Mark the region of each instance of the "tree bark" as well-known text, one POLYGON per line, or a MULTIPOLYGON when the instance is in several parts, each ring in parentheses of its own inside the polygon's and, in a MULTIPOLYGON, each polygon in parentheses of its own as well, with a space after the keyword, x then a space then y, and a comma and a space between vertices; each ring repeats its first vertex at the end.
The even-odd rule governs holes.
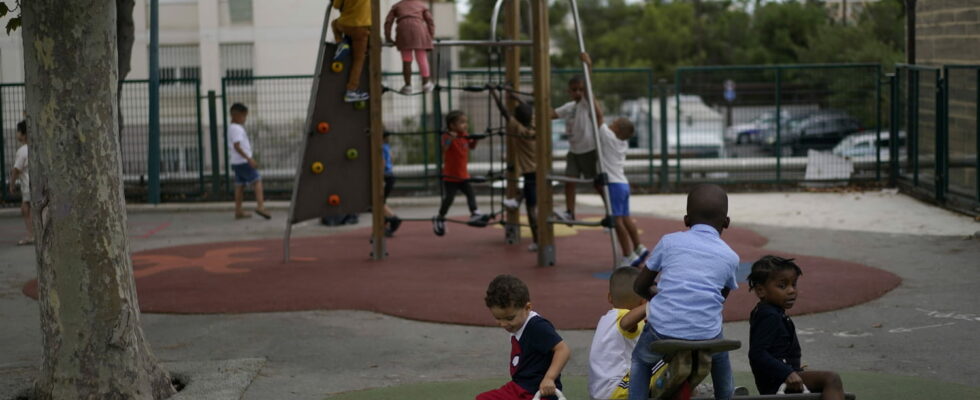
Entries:
POLYGON ((175 393, 167 373, 159 367, 147 344, 142 331, 126 231, 126 216, 117 133, 117 94, 118 76, 116 2, 112 0, 30 0, 22 3, 23 32, 28 123, 31 134, 32 207, 37 239, 37 257, 43 353, 41 370, 35 388, 38 399, 163 399, 175 393))
POLYGON ((122 140, 124 125, 124 117, 121 110, 120 101, 122 95, 123 83, 131 68, 131 62, 132 48, 135 38, 135 29, 133 16, 133 12, 135 5, 135 0, 117 0, 117 42, 118 64, 117 108, 119 129, 118 137, 121 144, 122 140))

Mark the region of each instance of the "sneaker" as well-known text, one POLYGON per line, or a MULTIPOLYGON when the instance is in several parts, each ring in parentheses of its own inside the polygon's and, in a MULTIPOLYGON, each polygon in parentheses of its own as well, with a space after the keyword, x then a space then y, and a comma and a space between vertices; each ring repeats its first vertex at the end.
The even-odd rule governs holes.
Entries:
POLYGON ((519 207, 520 203, 517 199, 509 198, 505 198, 502 202, 503 206, 509 209, 516 209, 519 207))
POLYGON ((749 390, 746 387, 738 386, 734 389, 733 395, 736 396, 749 396, 750 394, 749 390))
POLYGON ((402 222, 402 221, 399 217, 395 216, 390 218, 389 224, 389 228, 392 234, 398 230, 402 222))
POLYGON ((338 44, 333 58, 334 60, 338 60, 342 58, 347 55, 350 51, 350 45, 349 41, 350 41, 349 37, 345 36, 343 40, 338 44))
POLYGON ((538 250, 538 246, 536 243, 532 243, 527 247, 528 251, 533 252, 537 252, 538 250))
POLYGON ((435 86, 434 82, 430 81, 426 83, 425 83, 422 88, 423 92, 427 92, 426 93, 430 92, 434 90, 435 86))
POLYGON ((633 261, 631 257, 625 256, 623 256, 618 266, 619 267, 629 267, 631 266, 633 261))
POLYGON ((344 101, 348 103, 353 103, 366 100, 369 98, 369 94, 367 92, 358 90, 347 90, 344 97, 344 101))
POLYGON ((486 221, 487 217, 486 215, 482 214, 478 211, 474 211, 471 215, 469 221, 468 219, 468 224, 473 225, 478 225, 486 221))
POLYGON ((406 95, 411 95, 413 92, 411 85, 404 85, 399 91, 401 94, 406 95))
POLYGON ((555 212, 555 217, 559 220, 563 222, 567 222, 574 221, 575 219, 574 213, 570 211, 567 211, 563 212, 555 212))
POLYGON ((434 233, 438 236, 442 236, 446 233, 445 220, 441 217, 434 217, 432 221, 433 221, 433 229, 434 233))
POLYGON ((649 255, 649 250, 641 244, 637 246, 633 254, 634 258, 631 265, 636 267, 642 264, 649 255))

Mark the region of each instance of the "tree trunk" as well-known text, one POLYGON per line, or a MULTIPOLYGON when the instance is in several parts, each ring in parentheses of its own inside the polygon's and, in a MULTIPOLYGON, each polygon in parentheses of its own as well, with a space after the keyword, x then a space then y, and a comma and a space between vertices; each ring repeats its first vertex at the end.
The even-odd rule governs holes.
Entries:
POLYGON ((116 2, 112 0, 32 0, 22 2, 27 111, 31 145, 33 215, 38 242, 37 251, 43 358, 35 393, 41 399, 163 399, 175 393, 167 373, 160 368, 143 336, 128 245, 117 128, 117 71, 116 2))
POLYGON ((119 129, 118 137, 121 144, 122 140, 124 125, 124 117, 121 110, 120 101, 122 94, 123 82, 131 69, 131 62, 132 48, 135 38, 135 29, 134 25, 133 12, 135 5, 135 0, 117 0, 117 42, 118 64, 117 108, 119 129))

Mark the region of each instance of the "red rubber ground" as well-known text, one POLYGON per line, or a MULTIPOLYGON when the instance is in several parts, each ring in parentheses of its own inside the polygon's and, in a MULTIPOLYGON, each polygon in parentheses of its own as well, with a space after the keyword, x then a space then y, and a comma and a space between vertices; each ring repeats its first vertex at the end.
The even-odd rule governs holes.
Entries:
MULTIPOLYGON (((238 313, 328 309, 353 309, 374 311, 410 319, 472 325, 493 325, 493 321, 483 302, 486 286, 495 275, 505 273, 516 275, 530 286, 533 308, 555 323, 560 329, 591 329, 609 307, 606 300, 607 282, 594 276, 608 271, 611 261, 608 235, 597 229, 577 230, 573 235, 556 238, 558 265, 544 268, 535 266, 536 255, 526 250, 526 243, 510 246, 503 242, 503 231, 497 227, 477 228, 451 224, 445 237, 435 237, 428 222, 405 222, 394 238, 387 240, 389 256, 384 262, 370 260, 369 228, 337 234, 292 240, 292 262, 281 264, 281 239, 179 246, 136 253, 133 258, 140 305, 144 312, 173 313, 238 313)), ((737 228, 724 231, 723 237, 746 263, 770 253, 797 258, 805 273, 800 282, 800 297, 791 314, 813 313, 848 307, 878 298, 898 285, 901 279, 890 272, 854 263, 818 257, 800 256, 763 248, 767 239, 751 231, 737 228)), ((683 229, 681 222, 640 216, 636 219, 644 243, 651 249, 663 234, 683 229)), ((728 299, 724 314, 726 321, 746 319, 756 300, 744 284, 728 299)), ((23 293, 36 298, 37 282, 26 283, 23 293)))

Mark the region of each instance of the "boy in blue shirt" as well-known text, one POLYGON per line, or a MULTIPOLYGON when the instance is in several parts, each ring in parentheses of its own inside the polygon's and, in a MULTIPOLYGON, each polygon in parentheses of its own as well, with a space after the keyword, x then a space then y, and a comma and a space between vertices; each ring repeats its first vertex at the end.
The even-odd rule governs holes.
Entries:
MULTIPOLYGON (((647 400, 649 396, 649 385, 636 382, 649 382, 651 369, 663 356, 650 351, 650 343, 663 339, 705 340, 722 338, 722 306, 730 291, 737 288, 735 274, 740 258, 720 237, 721 232, 729 226, 727 194, 717 185, 699 185, 690 192, 687 199, 687 213, 683 221, 690 230, 664 235, 651 253, 633 288, 640 296, 649 299, 646 324, 632 355, 630 400, 647 400), (654 282, 659 276, 659 281, 654 287, 654 282)), ((711 373, 716 400, 732 398, 734 386, 731 367, 727 352, 713 354, 711 373)))
POLYGON ((485 303, 499 325, 511 334, 510 371, 512 380, 500 388, 479 394, 475 400, 531 400, 536 392, 540 392, 542 399, 553 399, 557 389, 561 390, 560 374, 570 356, 570 351, 551 323, 531 310, 529 291, 526 285, 519 279, 510 275, 499 275, 490 284, 486 292, 485 303))

